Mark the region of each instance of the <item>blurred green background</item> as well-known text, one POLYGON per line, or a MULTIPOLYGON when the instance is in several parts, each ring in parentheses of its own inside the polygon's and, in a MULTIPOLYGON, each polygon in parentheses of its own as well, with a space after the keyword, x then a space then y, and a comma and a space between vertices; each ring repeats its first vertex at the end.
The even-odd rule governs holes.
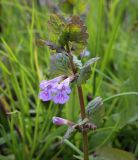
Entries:
POLYGON ((48 78, 48 68, 50 52, 47 47, 38 47, 35 43, 36 38, 49 39, 49 34, 47 28, 47 23, 50 13, 56 12, 68 16, 74 14, 79 14, 84 20, 88 30, 89 36, 87 49, 90 51, 90 55, 84 59, 84 61, 92 57, 98 56, 102 57, 93 70, 93 75, 86 85, 83 85, 85 104, 88 104, 89 100, 97 96, 102 96, 106 113, 104 126, 98 128, 96 132, 91 131, 89 134, 89 147, 90 155, 99 155, 105 158, 105 160, 134 160, 138 155, 138 1, 136 0, 61 0, 56 1, 40 0, 0 0, 0 160, 66 160, 81 159, 82 155, 82 141, 80 133, 75 134, 72 138, 68 140, 63 145, 56 146, 56 142, 58 142, 64 134, 67 128, 64 126, 57 127, 52 124, 52 116, 60 116, 76 122, 80 111, 77 92, 73 89, 69 102, 65 105, 56 105, 51 102, 43 103, 38 98, 39 88, 39 84, 41 80, 48 78))

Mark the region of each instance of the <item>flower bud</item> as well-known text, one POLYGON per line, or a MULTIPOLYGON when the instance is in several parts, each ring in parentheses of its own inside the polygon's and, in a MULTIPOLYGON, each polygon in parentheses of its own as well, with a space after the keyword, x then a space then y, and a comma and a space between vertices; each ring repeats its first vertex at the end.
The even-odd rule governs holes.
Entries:
POLYGON ((53 119, 52 120, 54 124, 59 125, 64 125, 73 126, 74 124, 74 122, 70 121, 69 120, 58 117, 53 117, 53 119))
POLYGON ((68 120, 58 117, 53 117, 53 119, 52 119, 54 124, 59 125, 67 125, 68 124, 68 120))

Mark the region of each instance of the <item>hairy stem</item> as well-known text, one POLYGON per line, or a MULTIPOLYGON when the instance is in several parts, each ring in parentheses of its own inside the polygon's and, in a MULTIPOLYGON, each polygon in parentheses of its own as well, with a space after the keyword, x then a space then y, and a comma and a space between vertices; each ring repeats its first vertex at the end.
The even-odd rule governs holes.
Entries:
MULTIPOLYGON (((82 88, 81 86, 77 86, 78 93, 80 105, 81 114, 81 118, 82 120, 86 118, 85 108, 83 94, 82 88)), ((85 130, 82 131, 83 141, 83 148, 84 156, 84 160, 89 160, 88 145, 88 138, 87 131, 85 130)), ((74 74, 75 75, 77 73, 76 68, 73 62, 73 57, 70 50, 69 45, 67 45, 67 50, 70 60, 71 67, 74 74)))

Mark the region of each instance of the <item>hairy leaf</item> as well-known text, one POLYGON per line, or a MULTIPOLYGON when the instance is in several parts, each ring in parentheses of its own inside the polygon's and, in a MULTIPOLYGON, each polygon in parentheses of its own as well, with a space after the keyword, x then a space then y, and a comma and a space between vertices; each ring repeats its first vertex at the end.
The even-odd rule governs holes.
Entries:
POLYGON ((105 113, 105 110, 103 106, 102 98, 100 97, 96 97, 95 99, 89 102, 86 108, 86 113, 90 121, 96 125, 97 127, 101 125, 102 124, 105 113))
POLYGON ((49 41, 46 42, 49 42, 50 40, 50 46, 49 44, 47 45, 51 48, 50 49, 56 48, 60 48, 65 49, 69 44, 70 49, 74 51, 74 54, 79 54, 85 47, 87 43, 88 35, 87 31, 86 33, 87 28, 84 24, 82 20, 81 20, 79 16, 73 16, 67 19, 66 20, 62 18, 55 14, 52 14, 50 17, 48 28, 49 29, 48 36, 49 41), (52 42, 52 47, 51 45, 52 42))
POLYGON ((50 16, 50 20, 48 22, 48 26, 50 31, 51 31, 55 34, 60 34, 60 32, 62 32, 64 30, 65 24, 64 20, 62 18, 55 14, 51 14, 50 16))
POLYGON ((98 61, 100 58, 98 57, 94 57, 96 58, 92 58, 89 60, 87 62, 83 67, 85 68, 86 66, 86 68, 91 65, 98 61))
POLYGON ((90 77, 92 72, 91 69, 91 65, 95 63, 95 61, 96 63, 98 59, 99 61, 99 57, 94 58, 91 59, 87 62, 86 62, 80 71, 80 74, 77 80, 77 84, 80 85, 86 82, 90 77))
POLYGON ((72 72, 70 68, 70 65, 69 58, 66 54, 60 53, 55 53, 57 54, 53 54, 50 58, 50 71, 49 69, 50 73, 50 76, 53 77, 61 75, 63 75, 67 76, 72 74, 72 72))
POLYGON ((78 77, 77 81, 77 85, 80 86, 82 84, 86 83, 86 82, 90 77, 92 73, 91 68, 89 65, 88 67, 82 68, 80 71, 79 77, 78 77))
POLYGON ((85 25, 84 27, 83 20, 82 22, 78 16, 73 16, 67 20, 66 26, 63 31, 59 38, 59 43, 62 43, 60 44, 65 45, 69 43, 70 42, 74 42, 82 44, 82 46, 87 44, 88 34, 86 31, 87 29, 85 25))

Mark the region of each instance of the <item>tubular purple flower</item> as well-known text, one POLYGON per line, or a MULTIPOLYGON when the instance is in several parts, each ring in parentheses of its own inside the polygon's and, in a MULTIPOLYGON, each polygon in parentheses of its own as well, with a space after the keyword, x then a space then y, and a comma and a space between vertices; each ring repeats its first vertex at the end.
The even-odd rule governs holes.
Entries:
POLYGON ((68 124, 68 120, 58 117, 53 117, 52 120, 54 124, 59 125, 67 125, 68 124))
POLYGON ((64 76, 61 76, 57 77, 48 81, 47 80, 43 80, 40 84, 39 86, 43 91, 47 86, 51 85, 55 84, 55 85, 59 83, 59 82, 63 80, 64 76))
POLYGON ((69 99, 69 97, 66 92, 60 91, 58 91, 56 95, 53 96, 53 100, 55 104, 65 104, 69 99))
POLYGON ((46 90, 42 91, 39 93, 39 98, 43 101, 48 101, 52 99, 52 95, 51 92, 45 91, 46 90))
POLYGON ((48 101, 52 99, 52 89, 55 84, 53 83, 54 84, 47 82, 49 83, 45 83, 44 81, 40 84, 41 86, 41 90, 43 87, 43 89, 41 92, 40 90, 39 97, 42 101, 48 101))
POLYGON ((61 82, 57 87, 57 89, 63 92, 67 92, 65 93, 70 94, 71 93, 71 89, 69 85, 70 81, 70 77, 68 77, 68 78, 61 82))
POLYGON ((48 81, 46 80, 45 80, 40 83, 40 86, 41 90, 39 94, 39 98, 43 101, 47 101, 51 100, 55 101, 53 102, 57 104, 62 104, 66 103, 69 99, 68 93, 69 94, 71 93, 71 89, 69 85, 71 80, 72 80, 73 77, 69 77, 65 79, 64 80, 64 76, 60 76, 58 77, 57 77, 48 81))
POLYGON ((54 103, 58 104, 62 104, 66 103, 69 99, 68 93, 69 95, 71 93, 71 89, 69 85, 71 79, 70 78, 69 76, 68 78, 67 78, 59 84, 58 84, 56 88, 57 90, 56 94, 53 96, 53 99, 54 103))
POLYGON ((43 101, 47 101, 52 100, 52 98, 55 86, 59 84, 58 83, 62 80, 63 80, 63 76, 58 76, 60 77, 57 77, 51 80, 47 81, 48 80, 44 80, 40 83, 40 87, 42 91, 40 91, 39 96, 39 98, 43 101))

